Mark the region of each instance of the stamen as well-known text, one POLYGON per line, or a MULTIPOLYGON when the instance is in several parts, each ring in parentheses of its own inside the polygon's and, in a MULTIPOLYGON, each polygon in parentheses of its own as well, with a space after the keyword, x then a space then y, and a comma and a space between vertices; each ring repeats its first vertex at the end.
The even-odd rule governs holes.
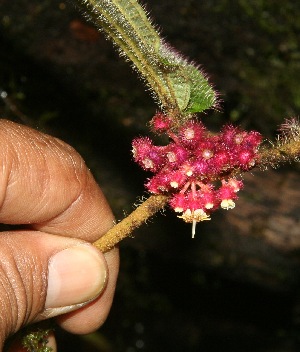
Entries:
POLYGON ((193 218, 192 225, 192 238, 196 237, 195 236, 196 228, 197 221, 194 219, 193 218))
POLYGON ((146 169, 153 168, 154 166, 153 161, 151 159, 147 158, 144 158, 146 159, 142 160, 143 164, 146 169))
POLYGON ((195 134, 195 132, 193 128, 188 128, 184 131, 184 135, 187 140, 190 140, 194 138, 195 134))
POLYGON ((176 154, 173 152, 169 152, 167 153, 167 157, 169 161, 170 162, 176 162, 177 160, 176 154))
POLYGON ((231 199, 224 199, 223 201, 222 199, 221 206, 220 204, 221 208, 222 208, 226 210, 233 209, 235 206, 235 202, 231 199))
POLYGON ((202 153, 202 155, 204 159, 208 159, 212 158, 214 154, 212 150, 208 149, 205 149, 202 153))

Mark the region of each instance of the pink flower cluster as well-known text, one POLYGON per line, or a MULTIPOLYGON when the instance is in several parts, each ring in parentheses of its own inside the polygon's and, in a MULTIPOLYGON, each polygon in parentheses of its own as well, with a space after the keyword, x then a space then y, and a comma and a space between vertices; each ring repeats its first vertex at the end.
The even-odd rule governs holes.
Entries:
POLYGON ((183 213, 180 217, 185 221, 193 223, 210 219, 210 213, 218 208, 230 209, 236 206, 234 202, 237 198, 237 193, 243 186, 242 181, 236 179, 235 175, 253 168, 257 160, 257 151, 262 139, 261 135, 255 131, 247 132, 231 125, 225 125, 218 134, 211 134, 201 122, 193 120, 188 121, 174 132, 172 128, 172 119, 161 113, 156 113, 151 122, 154 132, 165 133, 170 137, 170 144, 163 146, 155 146, 149 137, 142 137, 132 140, 134 160, 143 168, 156 174, 146 182, 146 188, 153 194, 170 194, 170 206, 177 212, 183 213))

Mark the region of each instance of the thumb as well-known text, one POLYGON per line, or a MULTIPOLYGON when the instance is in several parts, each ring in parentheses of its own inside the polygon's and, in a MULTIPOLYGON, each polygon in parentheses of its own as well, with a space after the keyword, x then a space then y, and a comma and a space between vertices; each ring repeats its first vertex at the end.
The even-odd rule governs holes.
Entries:
POLYGON ((1 257, 0 268, 0 351, 6 338, 17 331, 25 325, 68 312, 80 308, 101 294, 105 287, 107 272, 106 263, 102 254, 90 244, 77 239, 53 235, 35 231, 17 231, 15 232, 3 232, 0 236, 0 253, 1 257))

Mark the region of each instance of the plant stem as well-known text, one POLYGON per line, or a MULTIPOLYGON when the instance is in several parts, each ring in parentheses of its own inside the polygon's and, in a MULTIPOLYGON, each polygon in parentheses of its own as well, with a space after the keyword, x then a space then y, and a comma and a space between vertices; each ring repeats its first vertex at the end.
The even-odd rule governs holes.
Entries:
POLYGON ((260 166, 264 167, 269 165, 275 168, 280 164, 286 162, 291 162, 299 160, 300 154, 300 139, 294 139, 290 138, 283 143, 279 143, 275 145, 270 148, 263 148, 260 153, 260 166))
POLYGON ((142 6, 135 0, 79 0, 84 6, 86 13, 93 23, 101 30, 103 30, 118 48, 121 54, 131 61, 138 72, 146 82, 147 86, 151 89, 155 97, 162 109, 172 117, 175 121, 192 117, 193 113, 202 111, 212 107, 217 106, 217 94, 209 83, 205 74, 195 66, 173 50, 162 40, 158 32, 152 24, 142 6))
POLYGON ((152 195, 145 201, 139 206, 129 215, 120 222, 118 223, 102 237, 93 243, 95 246, 103 252, 106 252, 116 246, 116 244, 126 237, 131 235, 132 231, 137 228, 148 220, 152 216, 157 212, 166 206, 169 197, 165 195, 152 195))

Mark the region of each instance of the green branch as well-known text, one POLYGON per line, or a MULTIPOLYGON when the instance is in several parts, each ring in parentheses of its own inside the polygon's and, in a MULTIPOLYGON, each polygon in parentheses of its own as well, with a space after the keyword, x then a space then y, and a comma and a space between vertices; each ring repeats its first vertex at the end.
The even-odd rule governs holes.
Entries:
POLYGON ((176 53, 161 39, 158 32, 151 23, 144 10, 136 0, 81 0, 86 10, 88 16, 100 29, 104 31, 119 49, 122 56, 124 56, 132 62, 134 67, 146 82, 160 105, 163 111, 171 116, 180 123, 182 119, 188 118, 194 113, 202 111, 217 105, 217 96, 203 72, 176 53))

